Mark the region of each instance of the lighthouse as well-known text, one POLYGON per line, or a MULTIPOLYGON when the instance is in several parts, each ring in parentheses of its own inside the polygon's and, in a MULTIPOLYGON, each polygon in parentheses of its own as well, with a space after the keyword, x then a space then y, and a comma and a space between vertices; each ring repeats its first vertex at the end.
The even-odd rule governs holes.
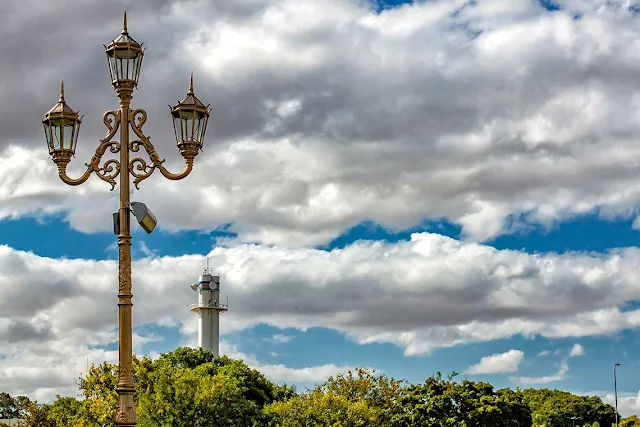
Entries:
POLYGON ((228 311, 228 305, 220 303, 220 280, 219 276, 211 274, 207 263, 207 267, 203 273, 199 276, 198 284, 192 284, 191 288, 198 293, 198 303, 191 305, 191 311, 197 313, 199 318, 198 335, 198 346, 203 349, 210 350, 215 356, 219 356, 219 321, 220 313, 228 311))

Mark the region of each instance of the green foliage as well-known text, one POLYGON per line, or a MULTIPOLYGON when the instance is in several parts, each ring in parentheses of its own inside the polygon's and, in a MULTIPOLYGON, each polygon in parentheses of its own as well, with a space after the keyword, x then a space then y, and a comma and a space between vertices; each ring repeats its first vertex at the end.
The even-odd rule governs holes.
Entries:
POLYGON ((20 418, 24 416, 26 409, 30 403, 30 401, 27 397, 23 396, 12 397, 8 393, 0 392, 0 418, 5 419, 16 418, 20 418))
MULTIPOLYGON (((464 380, 455 382, 456 372, 444 378, 439 372, 419 384, 413 385, 361 368, 328 379, 309 391, 300 394, 292 387, 274 384, 256 370, 250 368, 241 361, 224 357, 214 357, 212 353, 201 349, 181 348, 152 360, 148 357, 134 358, 134 378, 137 388, 135 399, 139 427, 192 426, 199 427, 237 426, 250 427, 412 427, 416 426, 435 427, 574 427, 572 417, 576 417, 575 426, 589 427, 610 426, 615 422, 615 409, 597 397, 579 396, 567 392, 545 389, 495 390, 490 383, 464 380)), ((24 397, 13 398, 6 393, 0 393, 0 417, 24 417, 24 427, 113 427, 117 400, 116 387, 118 375, 117 366, 107 363, 91 367, 87 375, 79 379, 78 383, 83 399, 58 396, 52 404, 39 404, 24 397)), ((640 418, 633 416, 620 421, 620 427, 640 426, 640 418)))
POLYGON ((301 394, 284 401, 278 401, 265 408, 265 414, 270 420, 270 425, 284 427, 303 426, 391 426, 393 418, 402 412, 400 399, 403 394, 402 381, 391 379, 383 375, 376 376, 373 371, 358 368, 355 372, 349 371, 345 374, 330 378, 310 392, 305 394, 301 394))
POLYGON ((485 382, 476 382, 464 380, 460 383, 454 382, 451 376, 445 381, 439 374, 427 379, 423 384, 409 386, 407 395, 400 400, 405 409, 402 414, 394 418, 393 427, 405 427, 418 425, 427 426, 466 426, 489 427, 493 426, 516 427, 526 426, 530 427, 532 423, 530 410, 518 393, 507 389, 494 391, 493 386, 485 382))
POLYGON ((195 426, 199 427, 236 425, 249 426, 263 421, 263 407, 271 402, 284 399, 295 394, 294 390, 288 387, 274 384, 256 370, 250 368, 240 361, 231 359, 225 356, 214 358, 211 352, 199 349, 183 348, 161 355, 155 362, 146 357, 136 361, 137 405, 139 426, 195 426))
POLYGON ((600 398, 593 396, 580 396, 564 391, 545 389, 527 389, 521 391, 525 401, 530 407, 532 412, 535 426, 551 425, 561 427, 572 427, 574 421, 571 417, 576 417, 575 426, 593 426, 593 422, 603 426, 610 426, 615 423, 615 409, 610 405, 604 403, 600 398))
POLYGON ((619 423, 619 427, 640 427, 640 419, 637 415, 633 415, 622 419, 619 423))

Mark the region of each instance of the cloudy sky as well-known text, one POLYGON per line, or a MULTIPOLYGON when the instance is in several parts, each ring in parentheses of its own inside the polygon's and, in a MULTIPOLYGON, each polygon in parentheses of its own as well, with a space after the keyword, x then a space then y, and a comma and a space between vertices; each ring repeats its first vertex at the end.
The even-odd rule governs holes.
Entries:
POLYGON ((167 106, 185 96, 190 72, 194 70, 196 95, 214 108, 204 149, 188 179, 172 183, 155 173, 131 197, 148 204, 160 223, 151 236, 134 225, 133 254, 135 352, 152 355, 197 342, 197 320, 187 307, 197 296, 190 288, 209 258, 231 307, 222 317, 222 350, 262 370, 274 380, 307 386, 352 366, 368 367, 415 383, 438 371, 489 381, 500 387, 548 387, 598 395, 613 401, 613 365, 617 360, 621 413, 640 412, 639 328, 640 324, 640 142, 640 6, 629 0, 436 0, 407 3, 359 0, 171 0, 71 1, 7 0, 0 18, 0 130, 0 390, 46 401, 57 394, 77 395, 74 379, 91 363, 117 360, 116 250, 111 221, 119 195, 94 176, 81 188, 63 185, 46 150, 40 120, 57 99, 62 78, 68 104, 85 115, 77 152, 68 173, 79 176, 105 131, 101 113, 117 107, 102 46, 119 34, 124 9, 128 12, 130 34, 148 47, 133 105, 150 113, 145 128, 170 170, 181 170, 167 106))

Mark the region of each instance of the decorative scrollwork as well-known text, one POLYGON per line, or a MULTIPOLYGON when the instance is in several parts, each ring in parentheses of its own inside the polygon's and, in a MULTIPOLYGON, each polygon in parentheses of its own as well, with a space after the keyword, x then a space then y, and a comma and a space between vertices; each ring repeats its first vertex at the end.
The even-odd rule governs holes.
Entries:
POLYGON ((114 159, 110 159, 105 162, 101 168, 95 169, 94 170, 99 178, 111 184, 112 186, 111 191, 115 190, 116 183, 115 178, 119 175, 120 171, 120 162, 114 159))
POLYGON ((109 151, 110 149, 111 153, 119 153, 121 146, 121 144, 117 141, 108 141, 107 146, 109 146, 109 151))
POLYGON ((110 133, 115 127, 116 127, 120 120, 118 111, 110 110, 104 113, 103 117, 103 121, 105 125, 109 130, 110 133))
POLYGON ((144 146, 144 142, 140 140, 134 140, 129 143, 129 150, 132 152, 138 152, 140 148, 141 145, 144 146))
MULTIPOLYGON (((139 189, 138 184, 142 181, 150 176, 154 171, 156 167, 155 165, 147 165, 147 162, 142 158, 138 157, 131 160, 129 164, 129 171, 135 178, 133 182, 136 189, 139 189)), ((139 151, 137 150, 131 150, 134 151, 139 151)))
POLYGON ((69 185, 79 185, 87 181, 93 171, 102 179, 111 184, 111 191, 115 188, 116 183, 115 179, 118 175, 120 171, 120 165, 118 161, 114 160, 109 160, 100 168, 100 162, 107 149, 112 153, 118 153, 121 148, 120 142, 111 140, 121 126, 121 119, 119 111, 106 111, 103 116, 103 121, 108 130, 107 135, 101 141, 90 161, 84 164, 87 168, 83 175, 78 179, 74 179, 67 176, 66 171, 67 159, 58 162, 59 175, 62 180, 69 185))
POLYGON ((143 133, 142 128, 146 121, 147 115, 145 111, 141 109, 135 109, 129 116, 129 122, 133 131, 139 139, 130 142, 128 149, 133 152, 138 152, 141 146, 143 146, 149 157, 151 164, 148 165, 146 161, 141 158, 136 158, 130 161, 129 168, 129 172, 135 177, 134 184, 137 189, 140 182, 147 178, 157 169, 161 172, 164 177, 173 180, 179 180, 187 176, 191 172, 195 155, 191 157, 185 155, 186 166, 184 170, 178 174, 170 173, 164 166, 165 159, 163 159, 159 156, 149 138, 143 133))
POLYGON ((135 109, 137 110, 133 110, 130 116, 131 120, 131 125, 141 131, 142 127, 143 127, 147 120, 147 114, 145 110, 141 109, 135 109), (138 120, 138 123, 136 124, 136 120, 138 120))

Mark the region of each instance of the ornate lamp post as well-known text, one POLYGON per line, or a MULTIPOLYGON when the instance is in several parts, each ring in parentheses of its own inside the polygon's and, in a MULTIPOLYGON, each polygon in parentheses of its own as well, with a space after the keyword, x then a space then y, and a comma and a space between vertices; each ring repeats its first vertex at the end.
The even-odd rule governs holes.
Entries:
POLYGON ((115 421, 118 426, 133 426, 137 423, 134 405, 135 388, 132 370, 132 308, 130 209, 130 174, 137 189, 140 182, 147 178, 157 169, 168 179, 179 180, 190 174, 195 158, 202 149, 210 109, 197 99, 193 90, 193 74, 191 78, 188 94, 171 109, 178 150, 185 160, 186 166, 182 173, 175 174, 168 171, 163 164, 165 160, 160 158, 150 140, 141 130, 148 116, 143 109, 130 110, 133 89, 137 87, 144 51, 142 45, 129 36, 125 11, 122 33, 105 48, 109 66, 112 86, 119 98, 119 109, 104 112, 103 121, 108 130, 107 135, 100 142, 83 175, 75 180, 66 174, 66 168, 75 152, 81 121, 81 117, 65 103, 63 82, 59 101, 44 117, 43 122, 49 153, 57 166, 60 178, 68 185, 76 186, 85 182, 93 172, 101 179, 111 184, 113 190, 116 185, 115 179, 120 175, 120 201, 118 217, 118 242, 119 250, 118 269, 119 376, 117 385, 118 405, 115 421), (142 146, 150 158, 149 164, 141 157, 130 158, 130 152, 138 152, 142 146), (112 153, 119 153, 119 160, 111 159, 100 165, 101 160, 107 149, 112 153), (112 140, 119 129, 120 141, 112 140), (130 128, 138 139, 130 139, 130 128))

